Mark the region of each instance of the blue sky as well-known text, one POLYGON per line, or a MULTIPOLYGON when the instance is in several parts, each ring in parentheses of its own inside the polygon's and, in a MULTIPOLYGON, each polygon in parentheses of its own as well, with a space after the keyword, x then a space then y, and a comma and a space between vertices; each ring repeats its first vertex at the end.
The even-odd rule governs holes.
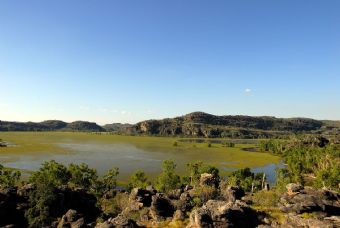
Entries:
POLYGON ((133 123, 145 119, 171 117, 195 111, 202 111, 222 115, 268 115, 282 117, 294 117, 301 116, 319 119, 340 119, 340 0, 280 1, 237 1, 177 0, 65 1, 27 1, 5 0, 0 2, 0 120, 39 121, 50 119, 61 119, 66 121, 87 120, 100 123, 125 122, 133 123))

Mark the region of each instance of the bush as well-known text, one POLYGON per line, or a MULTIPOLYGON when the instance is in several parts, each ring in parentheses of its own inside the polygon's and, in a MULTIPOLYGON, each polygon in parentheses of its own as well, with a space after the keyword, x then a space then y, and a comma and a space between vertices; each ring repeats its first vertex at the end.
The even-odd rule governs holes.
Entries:
POLYGON ((157 190, 163 192, 167 192, 171 190, 179 188, 181 183, 180 178, 180 176, 175 173, 175 170, 176 166, 173 161, 168 160, 164 160, 162 166, 162 172, 157 178, 155 182, 155 186, 157 190))
POLYGON ((117 184, 117 177, 119 174, 119 168, 115 167, 112 167, 103 177, 103 181, 104 187, 106 191, 111 189, 115 189, 117 184))
POLYGON ((53 161, 43 163, 42 167, 37 171, 32 174, 30 178, 30 182, 36 186, 36 189, 29 194, 29 209, 26 211, 25 216, 27 219, 30 227, 43 227, 50 224, 53 220, 53 216, 51 214, 51 209, 53 209, 53 205, 57 198, 55 191, 56 187, 67 183, 71 176, 67 169, 64 165, 58 163, 52 160, 53 161))
POLYGON ((200 206, 205 203, 209 200, 217 199, 219 191, 214 187, 210 186, 198 186, 200 187, 196 187, 192 195, 194 199, 197 198, 199 199, 194 200, 195 202, 201 204, 195 206, 200 206))
POLYGON ((1 165, 0 166, 0 189, 11 187, 15 186, 18 181, 19 181, 21 176, 21 172, 16 170, 6 168, 1 165))
POLYGON ((71 186, 76 187, 85 188, 83 189, 89 190, 91 189, 98 178, 97 173, 98 172, 94 169, 89 168, 86 164, 83 163, 79 165, 74 164, 70 164, 68 168, 68 172, 70 173, 71 177, 69 183, 70 181, 71 186))
POLYGON ((129 189, 132 189, 137 187, 140 188, 145 188, 150 184, 147 179, 147 177, 144 171, 140 170, 138 170, 130 177, 130 181, 128 185, 129 189))
POLYGON ((256 174, 251 172, 249 168, 245 168, 233 172, 230 174, 227 181, 229 185, 233 186, 236 185, 242 187, 245 191, 249 192, 253 190, 261 190, 262 188, 263 173, 258 173, 256 174), (251 189, 253 185, 254 189, 251 189))
POLYGON ((67 184, 70 178, 71 178, 71 174, 70 173, 65 166, 53 160, 51 160, 51 161, 43 163, 41 168, 37 171, 33 173, 29 179, 29 182, 35 184, 39 184, 40 182, 45 183, 51 186, 56 187, 58 186, 67 184))
POLYGON ((252 199, 253 202, 255 206, 268 207, 276 207, 278 202, 279 202, 280 196, 279 194, 274 191, 269 191, 261 190, 263 191, 259 191, 253 194, 252 199))
POLYGON ((120 213, 129 205, 129 196, 127 193, 123 193, 117 192, 116 196, 114 198, 108 199, 103 199, 101 205, 103 212, 113 217, 117 216, 120 213))

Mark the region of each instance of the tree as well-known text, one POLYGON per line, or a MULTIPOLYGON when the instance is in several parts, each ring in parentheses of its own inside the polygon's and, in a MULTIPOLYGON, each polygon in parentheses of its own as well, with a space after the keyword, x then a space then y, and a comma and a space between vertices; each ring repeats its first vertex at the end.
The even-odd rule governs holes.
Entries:
POLYGON ((69 172, 65 166, 56 162, 53 159, 52 161, 43 163, 42 167, 37 171, 32 174, 30 178, 30 182, 37 186, 35 190, 29 193, 29 209, 26 211, 25 216, 29 223, 30 227, 43 227, 49 225, 53 221, 53 217, 51 214, 51 210, 57 198, 57 195, 55 191, 56 188, 61 185, 67 184, 71 176, 69 172))
POLYGON ((256 174, 251 172, 250 168, 245 168, 232 172, 228 178, 228 184, 231 185, 235 185, 241 186, 244 190, 249 192, 254 190, 258 190, 262 189, 262 184, 264 175, 262 174, 264 173, 258 173, 256 174))
POLYGON ((51 160, 51 161, 43 163, 41 168, 37 171, 32 174, 29 180, 29 182, 36 184, 39 184, 42 180, 50 185, 54 187, 67 184, 71 176, 70 173, 65 166, 53 160, 51 160))
POLYGON ((0 166, 0 188, 6 188, 10 187, 15 186, 15 184, 19 181, 21 176, 21 172, 16 170, 6 168, 1 165, 0 166))
POLYGON ((119 174, 119 168, 115 167, 112 167, 103 177, 103 182, 106 190, 108 190, 116 188, 117 182, 117 177, 119 174))
POLYGON ((72 163, 72 164, 69 165, 68 170, 71 176, 69 183, 75 187, 79 187, 83 188, 87 190, 91 190, 91 186, 92 188, 98 178, 97 173, 98 172, 94 169, 89 168, 87 164, 82 163, 78 165, 72 163))
POLYGON ((175 189, 179 187, 181 183, 180 178, 180 176, 175 173, 175 170, 176 166, 173 161, 169 160, 164 160, 162 166, 162 172, 157 178, 155 184, 156 189, 162 192, 167 192, 171 190, 175 189))
POLYGON ((140 170, 137 170, 130 178, 129 187, 130 189, 135 188, 145 188, 149 184, 147 179, 148 179, 144 171, 140 170))
POLYGON ((189 169, 190 183, 191 185, 195 184, 199 181, 202 167, 203 166, 203 162, 202 161, 198 161, 196 162, 188 163, 187 165, 188 171, 189 169))

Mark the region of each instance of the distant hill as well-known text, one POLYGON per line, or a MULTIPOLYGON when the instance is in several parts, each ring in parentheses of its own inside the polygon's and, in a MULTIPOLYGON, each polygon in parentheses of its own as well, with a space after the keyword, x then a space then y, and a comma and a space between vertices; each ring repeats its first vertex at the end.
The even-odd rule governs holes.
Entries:
POLYGON ((262 116, 258 117, 237 115, 233 116, 228 115, 224 116, 218 116, 202 112, 194 112, 183 116, 158 120, 146 120, 133 125, 129 124, 113 123, 100 126, 93 122, 79 121, 68 123, 58 120, 49 120, 37 123, 33 122, 16 122, 0 121, 0 131, 75 131, 98 132, 111 132, 120 134, 135 135, 177 136, 192 137, 203 137, 212 138, 217 137, 240 138, 264 138, 282 135, 289 133, 323 133, 336 134, 340 128, 340 121, 335 121, 325 120, 321 121, 307 118, 278 118, 267 116, 262 116))
POLYGON ((95 123, 91 122, 83 121, 77 121, 69 123, 57 120, 46 120, 48 121, 38 122, 40 123, 32 122, 18 122, 0 121, 0 131, 83 131, 100 132, 105 131, 105 129, 95 123))
POLYGON ((175 136, 187 136, 210 137, 223 137, 242 138, 267 137, 279 134, 284 134, 288 132, 303 132, 317 130, 323 126, 323 122, 316 120, 305 118, 278 118, 266 116, 259 117, 245 116, 218 116, 200 112, 195 112, 180 117, 163 119, 161 120, 150 120, 139 122, 128 129, 129 133, 154 135, 175 136))
POLYGON ((118 123, 114 123, 112 124, 107 124, 103 126, 104 129, 109 132, 121 132, 126 131, 127 128, 130 128, 134 125, 130 124, 124 124, 118 123))

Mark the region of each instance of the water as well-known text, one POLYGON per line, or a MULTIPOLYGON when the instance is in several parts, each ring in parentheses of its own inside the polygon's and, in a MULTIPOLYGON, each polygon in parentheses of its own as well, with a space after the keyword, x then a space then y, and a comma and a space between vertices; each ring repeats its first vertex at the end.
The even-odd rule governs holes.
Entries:
MULTIPOLYGON (((100 136, 85 138, 88 140, 82 140, 76 139, 76 136, 69 135, 61 137, 57 134, 53 134, 46 136, 40 134, 34 135, 30 134, 29 140, 18 145, 15 153, 4 152, 0 153, 0 163, 5 166, 30 171, 38 170, 43 162, 53 160, 66 165, 73 163, 79 164, 86 163, 89 167, 97 169, 99 175, 104 174, 113 167, 118 167, 120 172, 119 179, 124 180, 130 177, 133 172, 138 169, 143 170, 152 178, 159 174, 163 160, 173 160, 177 165, 177 171, 183 175, 186 171, 186 163, 200 160, 206 163, 213 164, 228 171, 233 169, 228 167, 234 167, 239 164, 245 166, 254 159, 259 159, 263 162, 257 164, 266 164, 266 157, 261 158, 261 156, 269 156, 262 153, 250 152, 243 151, 236 148, 231 149, 227 148, 219 149, 209 148, 200 149, 191 147, 186 149, 172 146, 173 140, 167 142, 166 147, 154 147, 156 143, 164 144, 164 140, 156 141, 147 141, 142 147, 135 143, 120 141, 113 142, 100 140, 100 136), (38 148, 41 145, 48 145, 52 143, 53 147, 47 147, 43 150, 34 150, 26 151, 26 145, 28 147, 32 144, 38 148)), ((270 182, 274 182, 275 178, 275 174, 276 164, 268 164, 264 166, 252 169, 253 172, 265 172, 270 182)))
MULTIPOLYGON (((276 181, 276 169, 280 168, 284 168, 284 164, 281 162, 277 164, 269 164, 265 166, 255 168, 251 168, 251 172, 256 173, 265 173, 267 182, 271 184, 274 184, 276 181)), ((235 171, 238 169, 232 168, 224 168, 224 170, 229 171, 235 171)))

